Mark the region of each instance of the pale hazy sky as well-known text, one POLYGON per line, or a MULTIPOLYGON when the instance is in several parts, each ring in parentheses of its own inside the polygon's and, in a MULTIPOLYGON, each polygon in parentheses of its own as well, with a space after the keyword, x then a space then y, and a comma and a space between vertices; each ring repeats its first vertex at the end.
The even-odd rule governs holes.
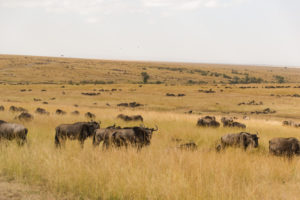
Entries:
POLYGON ((295 0, 0 0, 0 54, 16 54, 58 56, 91 58, 110 59, 143 60, 174 61, 201 62, 253 64, 282 65, 289 65, 300 66, 300 0, 295 0))

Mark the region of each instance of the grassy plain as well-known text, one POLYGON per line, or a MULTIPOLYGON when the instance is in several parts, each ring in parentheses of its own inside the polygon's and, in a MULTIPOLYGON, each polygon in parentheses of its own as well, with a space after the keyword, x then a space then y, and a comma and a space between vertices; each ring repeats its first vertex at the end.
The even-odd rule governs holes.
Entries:
MULTIPOLYGON (((109 65, 100 69, 91 64, 90 70, 84 67, 84 63, 100 63, 104 61, 55 58, 43 58, 29 57, 31 61, 25 62, 23 57, 13 56, 0 56, 7 59, 0 64, 0 77, 3 82, 0 86, 0 104, 5 107, 5 111, 1 112, 1 119, 24 124, 29 129, 28 144, 20 148, 13 142, 0 144, 0 174, 29 185, 38 185, 58 195, 73 199, 248 199, 300 199, 300 161, 298 157, 292 160, 270 156, 268 152, 268 140, 274 137, 299 137, 299 129, 280 125, 283 119, 300 120, 300 98, 288 96, 300 93, 300 88, 296 88, 300 75, 300 70, 296 69, 284 75, 284 68, 265 68, 238 66, 207 66, 209 70, 218 70, 228 74, 232 69, 253 71, 253 74, 260 75, 270 82, 274 81, 268 70, 285 77, 293 83, 279 84, 270 83, 243 85, 216 84, 186 85, 186 81, 191 78, 198 80, 206 77, 185 77, 186 73, 170 71, 172 77, 176 77, 181 80, 172 82, 167 75, 151 68, 147 72, 153 76, 157 72, 157 80, 167 79, 164 84, 146 84, 141 87, 137 84, 129 84, 130 81, 140 82, 141 77, 135 62, 117 62, 109 61, 109 65), (144 118, 144 124, 151 127, 158 126, 160 130, 154 134, 150 146, 137 153, 135 149, 102 151, 101 147, 94 149, 89 138, 82 150, 77 142, 68 142, 65 149, 57 150, 54 145, 54 128, 60 124, 85 120, 84 113, 89 111, 96 114, 97 120, 101 120, 103 128, 116 123, 123 126, 136 125, 141 123, 126 123, 116 119, 117 114, 141 114, 144 118), (251 149, 246 152, 238 149, 229 149, 222 153, 215 153, 214 148, 219 137, 227 133, 239 132, 239 129, 225 128, 221 127, 216 129, 195 127, 198 117, 208 114, 217 116, 218 120, 223 116, 237 116, 239 122, 245 123, 249 132, 259 132, 259 149, 251 149), (40 64, 33 64, 34 68, 25 68, 35 59, 48 59, 57 62, 66 62, 62 66, 78 62, 78 68, 82 65, 83 71, 73 70, 72 78, 67 71, 59 65, 47 66, 40 64), (8 111, 10 105, 25 107, 35 117, 32 122, 21 122, 14 119, 16 114, 8 111), (112 80, 116 84, 67 84, 68 80, 81 81, 94 76, 91 80, 112 80), (197 151, 181 151, 177 147, 180 143, 193 141, 199 146, 197 151), (105 70, 109 70, 116 69, 133 71, 128 75, 115 74, 116 78, 106 79, 105 70), (138 108, 119 108, 117 103, 133 101, 146 105, 138 108), (252 111, 262 110, 266 108, 274 109, 277 113, 264 115, 248 114, 252 111), (43 116, 33 113, 38 106, 50 112, 50 116, 43 116), (236 105, 241 102, 247 102, 252 100, 262 101, 264 105, 236 105), (100 89, 110 90, 95 96, 84 96, 81 92, 99 92, 100 89), (185 97, 167 97, 165 93, 185 93, 185 97), (289 88, 266 89, 267 85, 291 86, 289 88), (54 113, 57 108, 64 110, 69 114, 61 116, 54 113), (200 93, 198 89, 207 90, 211 88, 217 93, 200 93), (75 117, 69 113, 78 109, 81 114, 75 117), (44 80, 51 81, 56 84, 41 84, 44 80), (4 72, 14 74, 5 79, 4 72), (251 120, 242 120, 243 115, 249 116, 251 120), (9 62, 15 63, 15 67, 5 65, 9 62), (240 89, 241 86, 250 86, 255 88, 240 89), (29 84, 16 85, 25 81, 29 84), (186 114, 191 109, 194 114, 186 114), (33 101, 34 97, 42 101, 33 101), (176 143, 175 139, 183 139, 176 143), (112 92, 113 87, 118 90, 112 92), (36 67, 40 68, 37 72, 36 67)), ((173 64, 143 63, 144 67, 155 65, 173 67, 173 64)), ((201 67, 195 64, 175 64, 182 65, 189 69, 201 67)), ((217 83, 222 80, 217 77, 213 77, 217 83)))

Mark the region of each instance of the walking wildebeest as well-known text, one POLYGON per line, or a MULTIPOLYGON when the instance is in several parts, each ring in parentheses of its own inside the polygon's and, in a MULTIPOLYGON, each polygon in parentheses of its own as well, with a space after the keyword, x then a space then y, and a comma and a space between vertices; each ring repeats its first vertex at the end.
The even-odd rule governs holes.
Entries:
POLYGON ((0 120, 0 142, 2 139, 11 140, 16 139, 18 144, 21 145, 22 145, 27 141, 27 137, 28 129, 23 126, 23 125, 12 123, 8 123, 2 120, 0 120))
POLYGON ((66 140, 66 139, 75 140, 75 139, 79 140, 82 148, 83 148, 84 142, 87 138, 93 136, 95 132, 95 130, 100 128, 100 124, 96 122, 76 122, 78 123, 70 124, 62 124, 56 127, 55 142, 56 146, 59 147, 63 144, 63 146, 66 140))
POLYGON ((294 155, 299 155, 300 153, 300 141, 296 138, 292 137, 290 138, 274 138, 269 141, 269 152, 274 155, 280 156, 281 155, 291 157, 294 155))
POLYGON ((239 132, 241 133, 232 134, 228 134, 221 137, 221 145, 220 143, 217 147, 217 151, 219 151, 222 149, 224 149, 229 146, 236 147, 244 148, 245 150, 250 146, 257 148, 258 146, 258 142, 259 136, 258 138, 257 134, 253 134, 245 132, 239 132))
POLYGON ((219 127, 220 125, 220 123, 215 120, 217 119, 213 116, 205 116, 205 117, 198 119, 197 126, 208 127, 219 127))
POLYGON ((134 115, 130 116, 122 114, 120 114, 116 117, 119 118, 125 121, 139 121, 139 120, 143 122, 143 117, 140 115, 134 115))
POLYGON ((117 147, 121 147, 123 146, 127 147, 129 145, 136 147, 137 147, 139 151, 143 146, 149 145, 152 137, 153 132, 158 130, 157 126, 156 129, 152 128, 140 127, 124 127, 126 128, 118 129, 107 129, 107 131, 110 131, 110 134, 105 134, 105 137, 103 145, 107 148, 111 145, 113 145, 117 147))

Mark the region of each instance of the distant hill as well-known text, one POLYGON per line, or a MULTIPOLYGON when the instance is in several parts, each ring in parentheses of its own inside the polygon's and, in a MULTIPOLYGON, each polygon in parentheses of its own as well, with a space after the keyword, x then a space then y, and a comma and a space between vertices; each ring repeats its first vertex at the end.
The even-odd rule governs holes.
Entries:
POLYGON ((1 83, 19 84, 36 84, 40 83, 53 84, 87 84, 91 83, 95 84, 128 83, 141 83, 143 79, 140 73, 145 72, 150 76, 149 83, 162 84, 184 84, 229 83, 276 83, 281 82, 300 83, 300 69, 296 68, 237 65, 207 64, 154 62, 121 61, 69 58, 47 57, 28 56, 0 55, 0 79, 1 83))

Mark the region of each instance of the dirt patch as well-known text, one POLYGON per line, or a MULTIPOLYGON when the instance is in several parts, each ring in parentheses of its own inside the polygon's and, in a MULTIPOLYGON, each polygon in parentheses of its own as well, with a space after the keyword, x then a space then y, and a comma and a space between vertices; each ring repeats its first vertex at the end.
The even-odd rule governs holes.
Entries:
POLYGON ((0 200, 54 200, 58 198, 56 197, 36 186, 30 186, 23 184, 17 182, 13 180, 8 180, 7 178, 1 177, 0 178, 0 200))

